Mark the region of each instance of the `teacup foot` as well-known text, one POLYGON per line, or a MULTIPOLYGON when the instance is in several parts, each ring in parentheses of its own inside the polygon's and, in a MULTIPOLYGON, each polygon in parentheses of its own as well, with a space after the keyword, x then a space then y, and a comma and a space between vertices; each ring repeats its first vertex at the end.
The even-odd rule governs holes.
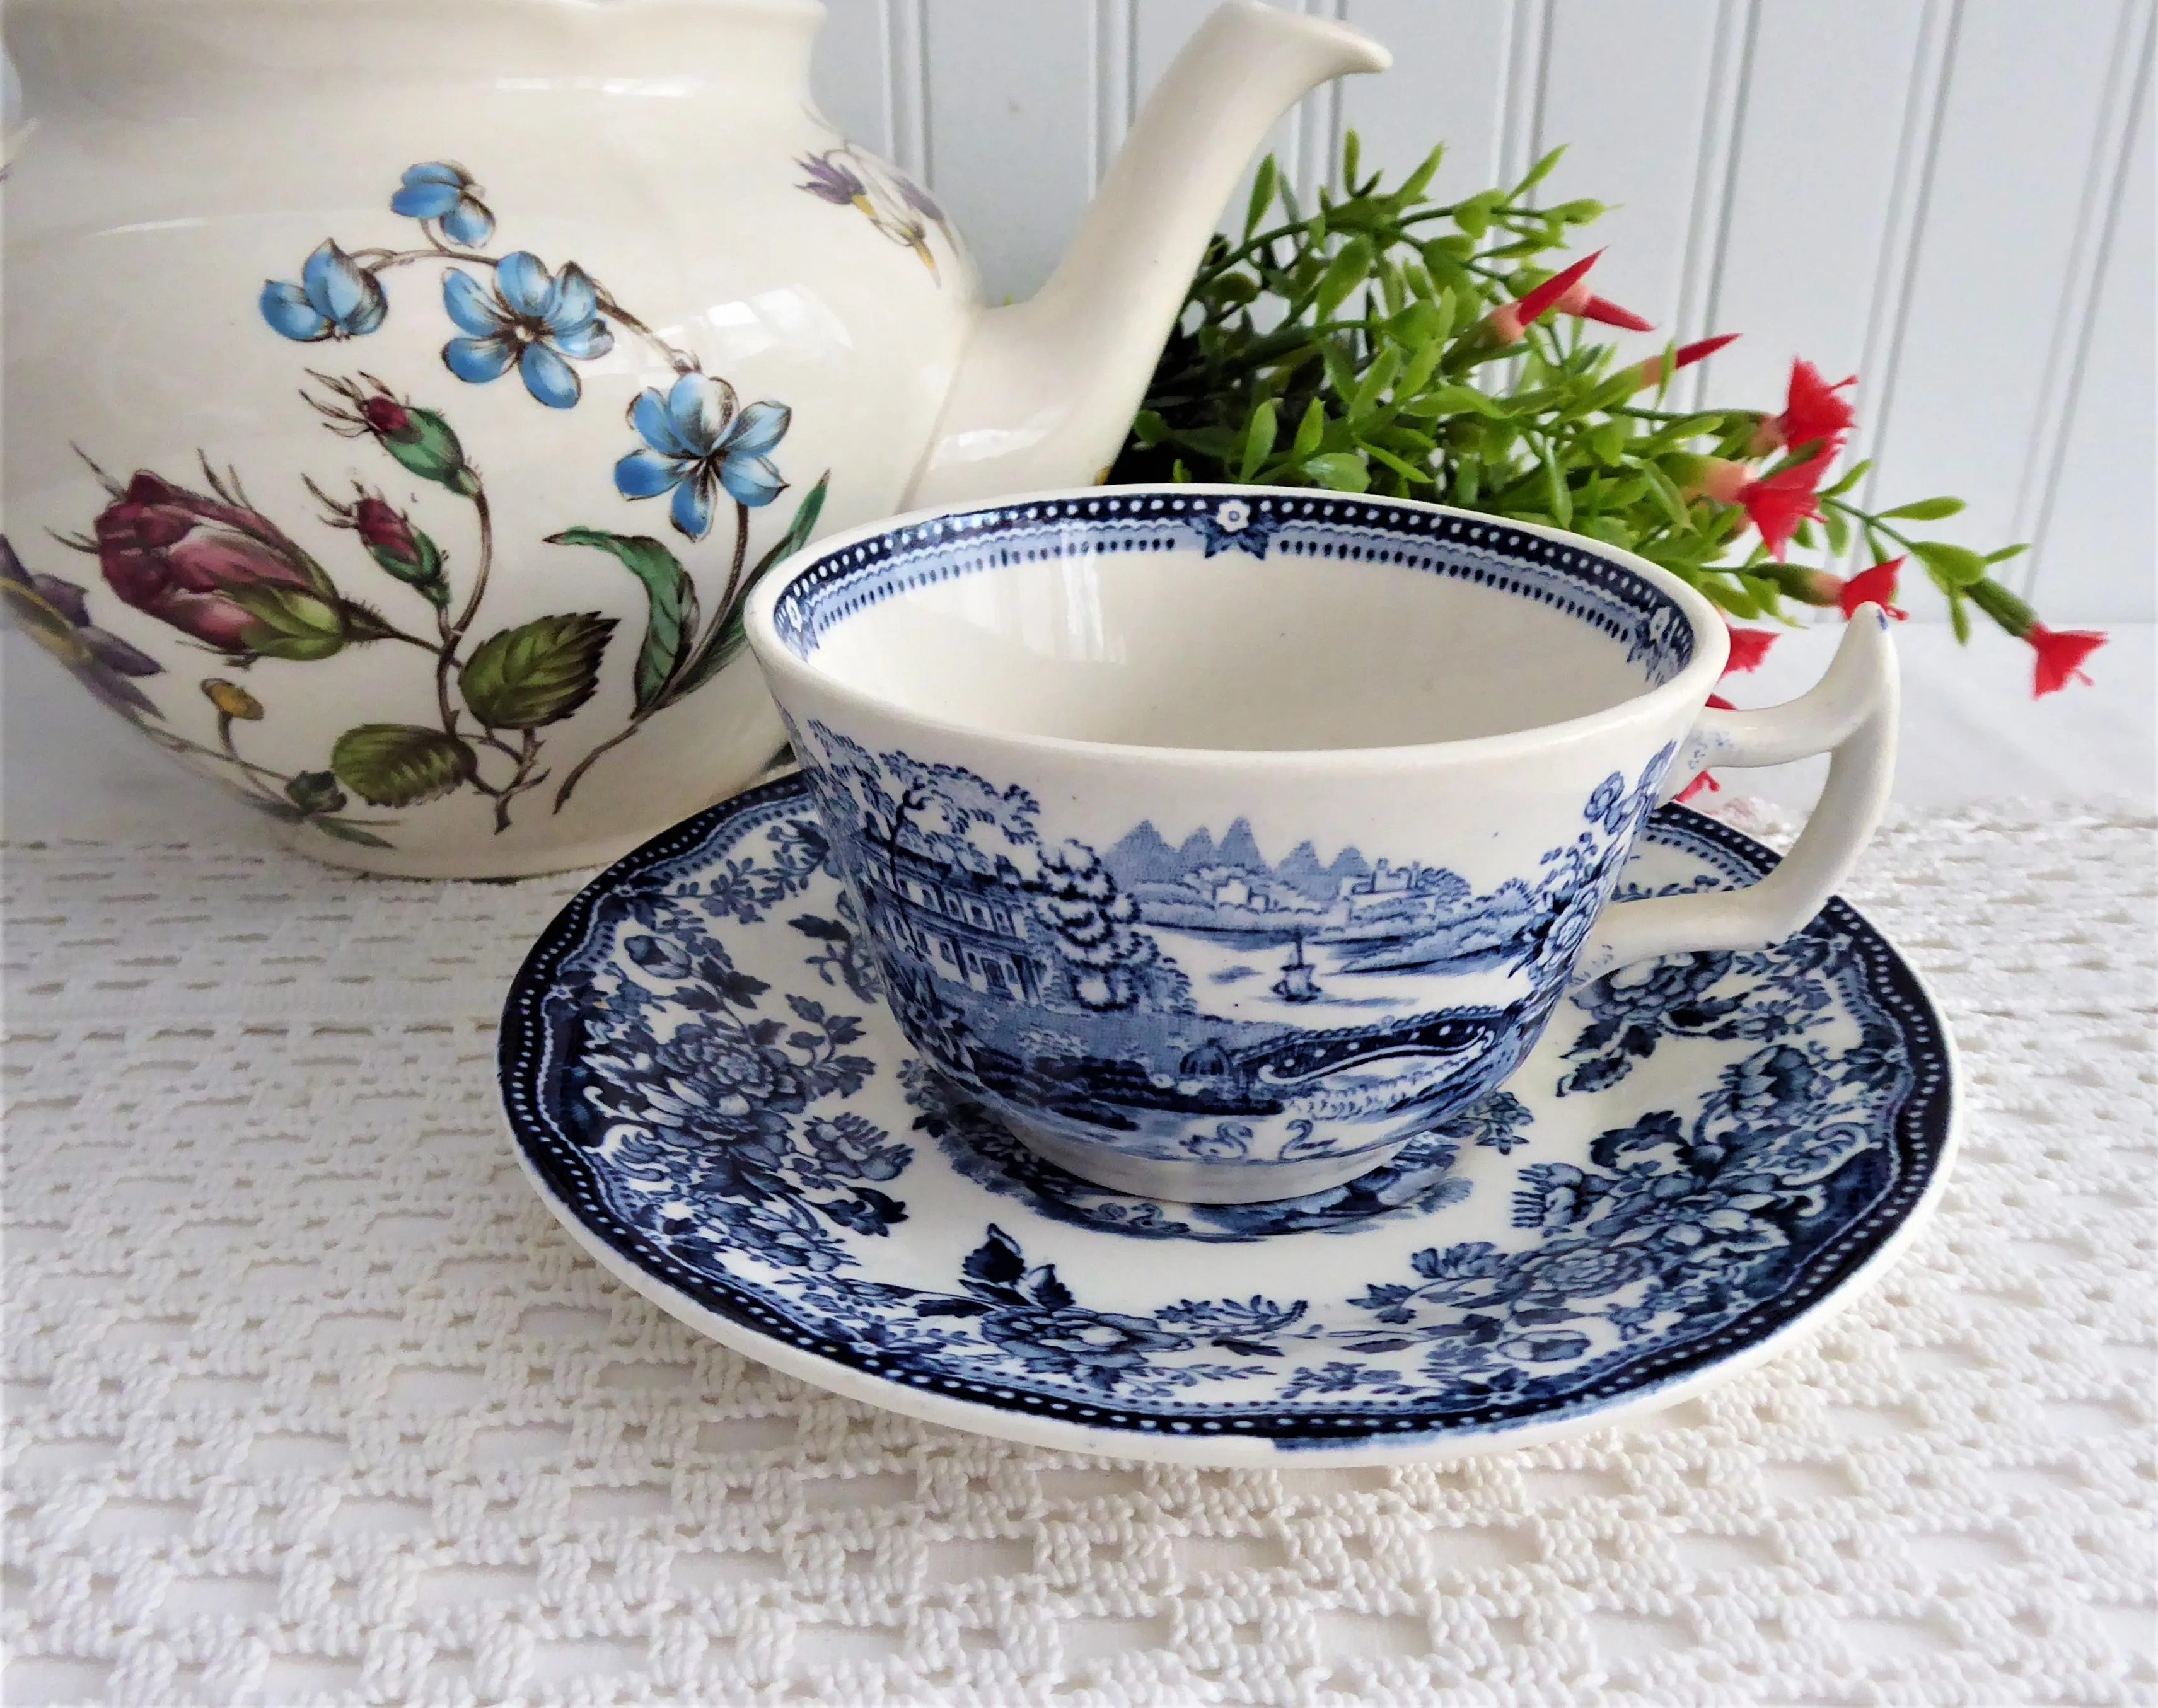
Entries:
POLYGON ((1096 1184, 1138 1197, 1195 1205, 1239 1205, 1300 1198, 1345 1184, 1390 1162, 1407 1140, 1347 1154, 1285 1162, 1187 1162, 1133 1157, 1094 1144, 1064 1139, 1016 1122, 1007 1122, 1014 1137, 1036 1153, 1069 1173, 1096 1184))

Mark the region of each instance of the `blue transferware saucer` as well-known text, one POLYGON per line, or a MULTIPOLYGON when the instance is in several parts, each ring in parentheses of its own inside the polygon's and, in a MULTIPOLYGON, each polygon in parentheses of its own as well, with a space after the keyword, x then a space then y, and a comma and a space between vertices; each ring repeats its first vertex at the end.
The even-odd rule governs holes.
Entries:
MULTIPOLYGON (((1953 1050, 1919 981, 1875 929, 1840 900, 1791 941, 1754 954, 1701 953, 1630 968, 1577 991, 1507 1086, 1349 1185, 1298 1200, 1208 1208, 1144 1201, 1088 1185, 1035 1156, 920 1068, 888 1015, 804 784, 789 777, 706 810, 613 866, 574 900, 538 941, 509 993, 499 1053, 505 1107, 526 1169, 549 1207, 609 1270, 700 1331, 782 1370, 848 1396, 996 1437, 1113 1456, 1236 1466, 1279 1462, 1285 1453, 1358 1463, 1485 1450, 1613 1422, 1674 1401, 1814 1328, 1876 1278, 1939 1195, 1954 1140, 1953 1050)), ((1743 835, 1683 808, 1665 808, 1645 829, 1618 893, 1661 895, 1751 882, 1776 859, 1743 835)))

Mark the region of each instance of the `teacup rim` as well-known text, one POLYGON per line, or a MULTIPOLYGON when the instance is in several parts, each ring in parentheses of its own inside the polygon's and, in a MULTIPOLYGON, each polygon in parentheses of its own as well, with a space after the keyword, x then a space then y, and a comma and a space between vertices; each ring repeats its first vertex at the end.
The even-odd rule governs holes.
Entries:
POLYGON ((1502 761, 1530 754, 1639 718, 1660 718, 1681 704, 1704 704, 1728 662, 1729 630, 1713 603, 1678 576, 1629 551, 1564 529, 1411 498, 1235 483, 1152 483, 1052 488, 935 505, 875 519, 818 538, 773 565, 750 590, 743 603, 743 622, 750 648, 765 674, 837 700, 852 710, 947 738, 1068 756, 1216 769, 1231 765, 1279 772, 1392 767, 1417 762, 1502 761), (1512 529, 1586 552, 1643 579, 1678 606, 1693 630, 1693 658, 1675 677, 1593 712, 1499 734, 1413 743, 1304 749, 1185 747, 1111 741, 1001 730, 990 725, 934 715, 858 686, 797 656, 779 636, 775 615, 779 601, 803 575, 833 555, 868 540, 934 522, 1016 506, 1082 502, 1107 493, 1278 500, 1286 495, 1391 507, 1512 529))

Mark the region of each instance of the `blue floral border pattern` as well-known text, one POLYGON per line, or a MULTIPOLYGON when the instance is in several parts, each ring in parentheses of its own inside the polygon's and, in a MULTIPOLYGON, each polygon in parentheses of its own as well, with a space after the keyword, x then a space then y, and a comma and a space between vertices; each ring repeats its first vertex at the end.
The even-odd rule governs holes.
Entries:
POLYGON ((834 550, 798 575, 777 601, 773 621, 784 644, 806 660, 834 624, 900 591, 1014 563, 1133 551, 1164 553, 1198 547, 1204 558, 1237 550, 1263 560, 1271 552, 1401 565, 1501 589, 1565 611, 1627 645, 1629 662, 1643 665, 1648 684, 1659 687, 1680 673, 1692 660, 1692 632, 1676 602, 1598 554, 1490 519, 1452 515, 1378 501, 1284 493, 1252 498, 1192 493, 1183 488, 1126 488, 1076 498, 985 508, 894 530, 834 550))
MULTIPOLYGON (((512 988, 500 1044, 505 1102, 529 1162, 589 1231, 659 1282, 762 1338, 904 1386, 1114 1432, 1243 1435, 1296 1448, 1477 1432, 1590 1411, 1722 1360, 1786 1326, 1873 1255, 1935 1179, 1949 1138, 1951 1098, 1945 1038, 1911 973, 1861 918, 1837 901, 1758 975, 1777 992, 1811 984, 1845 1003, 1860 1035, 1835 1048, 1795 1023, 1723 1069, 1712 1088, 1598 1136, 1583 1165, 1531 1162, 1516 1173, 1511 1225, 1531 1237, 1520 1250, 1477 1241, 1422 1249, 1352 1298, 1184 1298, 1142 1314, 1099 1308, 994 1221, 942 1281, 917 1287, 860 1278, 856 1245, 902 1224, 915 1148, 845 1108, 877 1070, 845 1048, 861 1035, 861 1016, 795 993, 775 1004, 767 984, 736 969, 722 942, 724 924, 762 921, 836 886, 801 782, 789 779, 707 811, 617 864, 570 904, 535 947, 512 988)), ((1742 837, 1682 808, 1664 808, 1648 833, 1735 877, 1758 875, 1774 858, 1742 837)), ((804 911, 787 921, 823 983, 865 1003, 834 936, 845 921, 804 911)), ((1448 1138, 1507 1151, 1526 1137, 1502 1107, 1448 1138)))

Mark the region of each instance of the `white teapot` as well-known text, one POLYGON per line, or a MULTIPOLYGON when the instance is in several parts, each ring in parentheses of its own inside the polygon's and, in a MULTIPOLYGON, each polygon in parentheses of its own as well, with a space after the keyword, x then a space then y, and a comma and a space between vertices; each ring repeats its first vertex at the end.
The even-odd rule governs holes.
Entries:
POLYGON ((783 734, 741 642, 741 600, 767 568, 817 534, 916 506, 1089 482, 1114 457, 1220 209, 1273 120, 1315 83, 1388 64, 1385 50, 1349 27, 1242 3, 1217 11, 1162 80, 1058 271, 1030 302, 985 309, 971 261, 934 198, 834 132, 808 100, 816 0, 14 0, 5 28, 24 95, 6 186, 6 592, 11 612, 85 688, 167 750, 235 787, 308 854, 373 871, 416 876, 514 876, 604 861, 751 779, 784 749, 783 734))

